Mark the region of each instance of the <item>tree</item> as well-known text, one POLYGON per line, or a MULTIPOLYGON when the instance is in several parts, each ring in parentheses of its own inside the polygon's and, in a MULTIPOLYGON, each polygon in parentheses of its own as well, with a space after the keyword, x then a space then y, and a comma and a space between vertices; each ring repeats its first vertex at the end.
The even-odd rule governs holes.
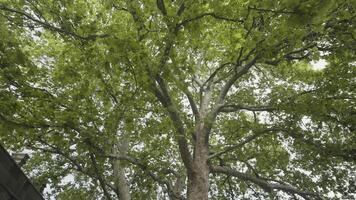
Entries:
POLYGON ((53 194, 62 199, 196 199, 239 199, 270 198, 321 199, 333 194, 347 198, 354 198, 356 148, 355 119, 355 15, 352 1, 327 0, 241 1, 195 1, 183 0, 131 1, 127 0, 85 1, 24 0, 12 1, 3 0, 0 4, 0 60, 0 120, 1 140, 7 148, 33 150, 32 157, 26 168, 39 188, 49 185, 53 194), (327 63, 324 69, 314 69, 311 63, 322 59, 327 63), (74 177, 74 182, 62 182, 67 176, 74 177))

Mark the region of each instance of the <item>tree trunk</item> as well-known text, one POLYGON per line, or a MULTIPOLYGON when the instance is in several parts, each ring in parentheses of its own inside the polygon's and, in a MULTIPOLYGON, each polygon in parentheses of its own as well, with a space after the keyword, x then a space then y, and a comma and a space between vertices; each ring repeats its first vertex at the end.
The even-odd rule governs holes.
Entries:
POLYGON ((188 173, 188 190, 187 192, 188 200, 208 200, 209 182, 209 169, 207 161, 208 161, 208 154, 209 148, 208 150, 207 136, 208 132, 204 125, 204 123, 200 123, 197 128, 195 132, 195 145, 193 161, 191 170, 188 173))
MULTIPOLYGON (((131 200, 130 190, 125 176, 124 168, 122 165, 121 161, 116 159, 112 163, 114 180, 116 191, 120 200, 131 200)), ((112 154, 120 156, 124 156, 127 154, 128 146, 127 140, 123 139, 122 140, 121 142, 117 142, 115 143, 117 144, 113 146, 112 154)))

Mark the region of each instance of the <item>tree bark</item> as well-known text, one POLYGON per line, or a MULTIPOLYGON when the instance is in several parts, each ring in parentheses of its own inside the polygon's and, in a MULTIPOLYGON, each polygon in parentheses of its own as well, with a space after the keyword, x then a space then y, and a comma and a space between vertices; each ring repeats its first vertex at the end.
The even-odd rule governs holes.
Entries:
MULTIPOLYGON (((120 160, 116 159, 112 162, 114 180, 116 191, 118 196, 120 200, 131 200, 131 196, 129 186, 127 182, 125 174, 124 169, 120 160)), ((127 140, 123 139, 122 141, 118 142, 117 141, 115 145, 113 145, 112 153, 115 155, 121 156, 125 156, 127 155, 128 145, 127 140)))
POLYGON ((197 126, 195 133, 195 146, 193 159, 191 171, 188 174, 188 188, 187 192, 188 200, 208 200, 209 182, 209 167, 207 162, 208 160, 208 151, 209 151, 208 147, 207 134, 210 134, 205 126, 204 122, 200 122, 197 126))
POLYGON ((188 172, 188 185, 187 194, 188 200, 208 200, 209 184, 209 167, 208 163, 209 149, 209 136, 214 119, 209 112, 209 105, 211 98, 211 93, 210 88, 205 88, 204 93, 205 94, 201 96, 201 100, 199 112, 199 120, 196 124, 195 134, 194 141, 194 150, 193 157, 192 166, 188 172))

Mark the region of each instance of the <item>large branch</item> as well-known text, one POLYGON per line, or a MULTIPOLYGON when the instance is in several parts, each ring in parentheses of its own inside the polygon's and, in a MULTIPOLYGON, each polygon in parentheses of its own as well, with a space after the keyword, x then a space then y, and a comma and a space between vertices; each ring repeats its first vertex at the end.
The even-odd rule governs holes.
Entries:
MULTIPOLYGON (((170 55, 170 53, 173 47, 175 37, 177 36, 178 30, 178 26, 173 30, 169 30, 169 34, 173 37, 168 37, 165 43, 164 50, 159 60, 158 69, 159 71, 153 72, 148 66, 147 69, 148 73, 151 78, 150 84, 154 94, 163 106, 166 109, 173 124, 178 133, 178 138, 177 138, 179 150, 182 159, 185 166, 188 171, 191 171, 191 163, 192 157, 189 149, 188 144, 186 137, 186 132, 181 118, 177 107, 173 101, 169 92, 168 87, 164 79, 160 75, 160 71, 165 67, 170 55)), ((193 112, 198 112, 194 102, 193 107, 193 112)), ((192 102, 192 96, 189 96, 189 101, 192 102)))
MULTIPOLYGON (((152 170, 145 164, 139 160, 130 156, 124 155, 116 155, 111 154, 103 156, 114 159, 123 160, 127 161, 132 164, 137 166, 148 175, 155 181, 160 184, 165 185, 169 194, 169 195, 173 196, 177 199, 184 199, 184 198, 174 192, 172 184, 168 181, 163 179, 159 176, 152 172, 152 170)), ((165 170, 167 171, 171 174, 171 170, 165 170)))
POLYGON ((67 30, 65 30, 47 22, 36 18, 30 14, 23 11, 18 10, 13 8, 7 7, 6 5, 2 4, 0 4, 0 10, 2 10, 20 15, 41 26, 52 31, 60 33, 66 35, 71 36, 78 39, 85 40, 94 40, 98 38, 104 38, 110 36, 107 34, 97 35, 95 34, 84 36, 78 34, 74 32, 67 30))
POLYGON ((225 84, 222 88, 219 95, 217 103, 217 107, 215 109, 215 115, 219 111, 224 102, 226 96, 228 92, 234 83, 241 77, 248 72, 251 67, 256 63, 258 57, 256 55, 252 60, 243 66, 239 66, 239 67, 236 66, 237 68, 234 74, 225 84))
POLYGON ((191 108, 191 109, 196 121, 198 121, 199 117, 199 111, 193 95, 189 89, 187 84, 186 84, 184 80, 179 79, 173 75, 172 76, 178 88, 182 90, 182 91, 188 99, 189 104, 191 108))
MULTIPOLYGON (((71 169, 75 170, 89 177, 99 181, 97 176, 101 174, 99 173, 93 174, 87 170, 83 166, 76 158, 71 156, 69 152, 66 152, 61 149, 60 148, 45 141, 40 138, 36 141, 40 143, 42 147, 35 146, 35 145, 31 143, 27 143, 26 146, 27 147, 33 150, 38 150, 43 152, 46 153, 54 154, 60 156, 65 159, 69 161, 70 165, 72 165, 71 169)), ((115 190, 115 187, 105 180, 104 182, 108 188, 109 187, 110 189, 115 190)))
POLYGON ((185 26, 191 22, 202 19, 203 18, 208 16, 218 20, 221 20, 231 22, 243 23, 244 21, 245 20, 229 18, 224 16, 222 16, 212 12, 208 12, 210 13, 203 13, 191 18, 183 20, 181 23, 177 24, 177 27, 181 28, 181 27, 185 26))
POLYGON ((166 8, 164 2, 164 0, 156 0, 156 4, 158 8, 165 17, 167 14, 166 8))
POLYGON ((303 191, 295 187, 288 184, 284 184, 278 183, 269 182, 263 178, 259 178, 249 174, 239 172, 236 170, 228 167, 216 166, 210 166, 210 172, 213 173, 220 174, 218 173, 236 177, 244 181, 248 181, 253 183, 257 185, 263 189, 267 192, 271 192, 273 190, 279 190, 292 194, 297 194, 307 199, 309 197, 307 196, 313 197, 318 199, 322 199, 321 198, 318 194, 311 192, 307 191, 303 191))
POLYGON ((19 128, 30 129, 43 128, 47 128, 54 127, 47 124, 30 124, 23 122, 18 122, 11 119, 9 119, 0 113, 0 123, 2 122, 8 125, 10 125, 19 128))
POLYGON ((274 131, 279 131, 279 129, 277 128, 266 128, 268 129, 261 130, 256 132, 256 133, 245 138, 243 140, 236 144, 225 148, 225 149, 220 152, 218 152, 209 156, 209 159, 214 159, 212 158, 218 157, 226 153, 230 152, 234 150, 242 147, 246 144, 254 140, 264 134, 274 131))
POLYGON ((38 150, 46 153, 55 154, 61 156, 65 159, 69 161, 69 163, 73 165, 77 171, 83 171, 83 166, 79 163, 76 160, 76 159, 70 156, 69 153, 65 152, 61 150, 55 146, 49 144, 45 141, 43 140, 39 140, 37 141, 41 143, 42 146, 44 145, 49 147, 47 148, 44 147, 38 147, 31 143, 27 143, 26 146, 27 147, 33 150, 38 150))
POLYGON ((201 86, 203 89, 206 85, 207 88, 209 88, 213 82, 214 78, 216 77, 219 72, 219 71, 223 70, 226 66, 234 64, 235 63, 229 62, 227 62, 222 64, 217 68, 215 69, 213 73, 211 73, 211 74, 208 78, 201 86))
POLYGON ((195 120, 198 121, 199 117, 199 111, 195 101, 193 95, 189 90, 188 88, 184 88, 183 91, 186 96, 187 96, 192 112, 195 117, 195 120))
POLYGON ((248 9, 250 10, 254 10, 258 12, 267 12, 277 14, 299 14, 295 11, 290 11, 283 9, 278 10, 265 8, 258 8, 254 6, 253 7, 249 6, 248 9))
POLYGON ((93 165, 97 178, 97 179, 99 182, 101 188, 103 189, 104 195, 108 200, 111 200, 111 196, 108 191, 106 187, 106 181, 102 176, 102 174, 104 173, 100 172, 99 167, 94 154, 91 152, 90 151, 89 156, 91 161, 93 165))
POLYGON ((158 99, 161 103, 166 109, 173 124, 178 133, 178 143, 179 149, 183 162, 185 166, 190 172, 191 168, 191 159, 192 161, 190 150, 189 152, 188 144, 186 138, 186 134, 183 123, 179 114, 179 112, 175 105, 174 105, 172 100, 168 92, 168 89, 166 84, 164 80, 158 76, 156 76, 156 80, 158 85, 154 85, 153 88, 155 94, 158 99))
POLYGON ((269 106, 251 106, 237 105, 233 105, 229 104, 231 105, 225 105, 221 107, 219 111, 222 112, 234 112, 242 110, 253 111, 253 112, 264 111, 275 111, 276 109, 276 108, 269 106))
POLYGON ((285 132, 286 134, 294 139, 299 141, 313 148, 315 151, 320 153, 329 158, 332 157, 336 157, 341 158, 346 161, 352 162, 356 162, 356 149, 351 147, 351 145, 348 149, 346 144, 344 148, 340 149, 341 145, 333 144, 328 143, 324 144, 319 141, 314 141, 313 139, 303 137, 308 134, 297 133, 296 131, 295 131, 287 129, 282 129, 281 131, 285 132))

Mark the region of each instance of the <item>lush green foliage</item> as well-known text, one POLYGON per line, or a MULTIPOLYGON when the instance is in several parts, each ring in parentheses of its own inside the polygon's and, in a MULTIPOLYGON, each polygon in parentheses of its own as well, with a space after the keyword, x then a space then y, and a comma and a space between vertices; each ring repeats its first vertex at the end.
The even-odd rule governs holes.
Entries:
MULTIPOLYGON (((227 167, 269 183, 285 184, 326 197, 333 192, 340 198, 355 198, 356 157, 355 46, 355 6, 351 0, 286 0, 280 1, 260 0, 158 1, 146 0, 134 1, 126 0, 36 0, 0 0, 0 140, 6 147, 18 151, 23 149, 32 150, 31 159, 26 168, 38 187, 46 185, 51 188, 48 195, 63 199, 118 198, 119 170, 124 172, 132 199, 158 199, 185 197, 188 176, 182 147, 185 140, 191 153, 196 148, 197 132, 200 123, 212 128, 208 135, 209 153, 208 165, 227 167), (322 59, 327 63, 324 69, 315 69, 311 63, 322 59), (75 181, 65 181, 70 175, 75 181)), ((210 199, 251 199, 261 197, 273 199, 304 194, 271 187, 229 173, 219 173, 212 168, 210 178, 210 199)))

